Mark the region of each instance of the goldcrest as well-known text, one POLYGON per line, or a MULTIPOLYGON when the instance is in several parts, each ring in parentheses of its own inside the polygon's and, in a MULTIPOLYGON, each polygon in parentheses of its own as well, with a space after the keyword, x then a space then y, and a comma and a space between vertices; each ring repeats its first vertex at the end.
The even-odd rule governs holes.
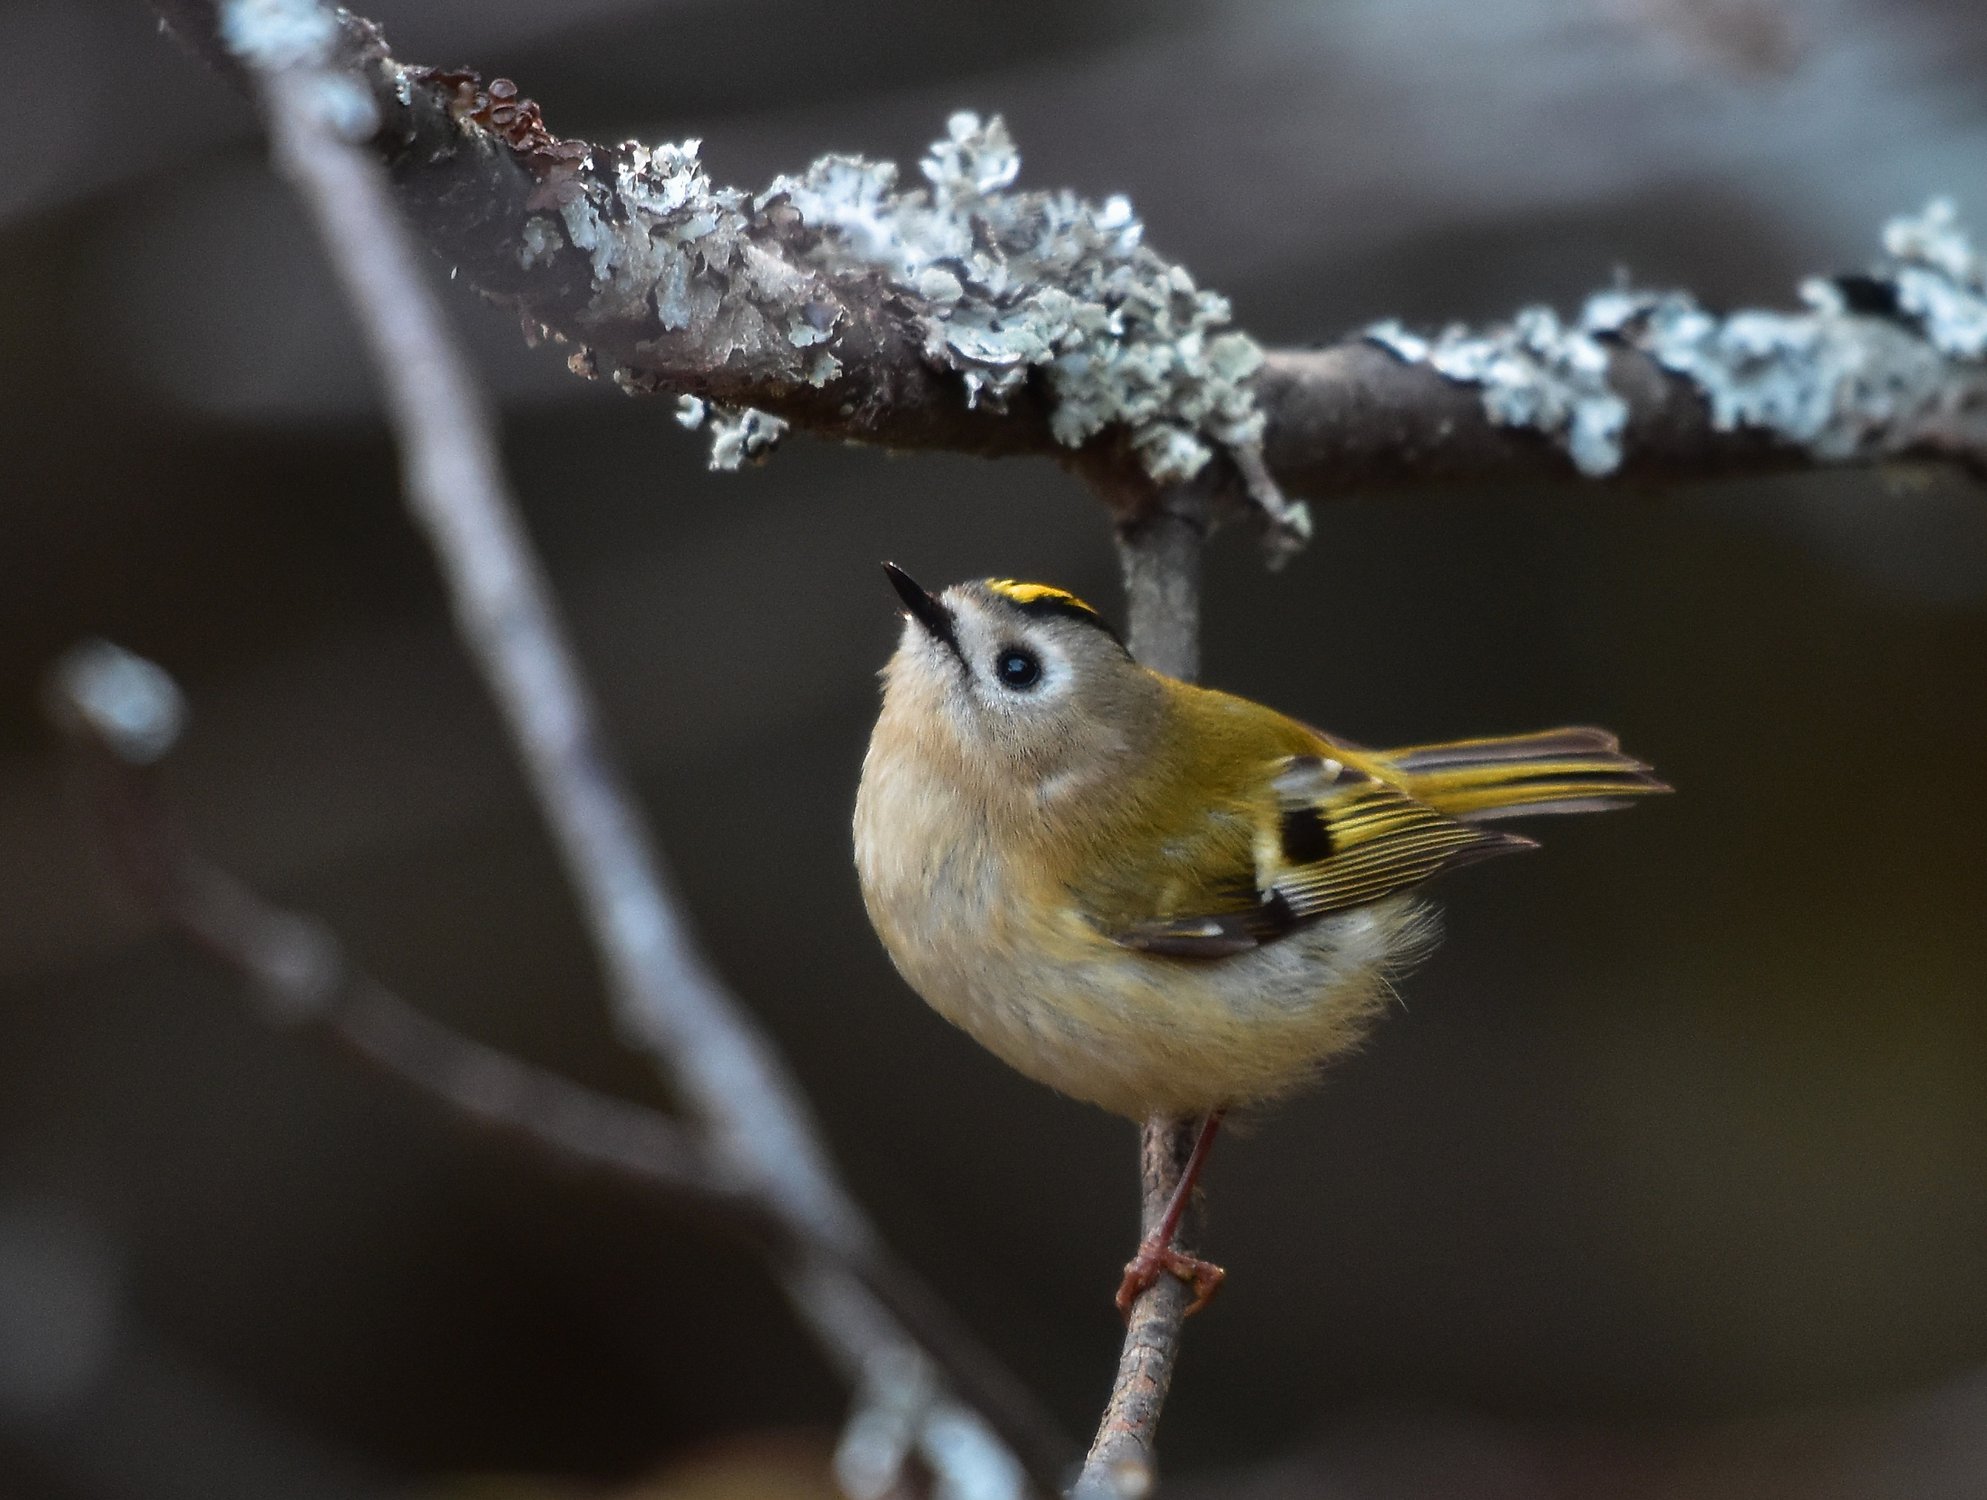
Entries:
POLYGON ((1401 973, 1429 950, 1437 927, 1420 889, 1436 875, 1535 844, 1489 824, 1512 815, 1597 811, 1666 788, 1600 729, 1583 728, 1374 751, 1331 737, 1258 703, 1163 676, 1138 664, 1096 610, 1060 589, 1002 579, 957 584, 935 597, 886 564, 908 615, 899 646, 883 672, 883 705, 867 751, 854 817, 855 855, 866 908, 899 972, 930 1005, 1022 1073, 1066 1094, 1133 1118, 1210 1114, 1283 1096, 1364 1035, 1401 973))

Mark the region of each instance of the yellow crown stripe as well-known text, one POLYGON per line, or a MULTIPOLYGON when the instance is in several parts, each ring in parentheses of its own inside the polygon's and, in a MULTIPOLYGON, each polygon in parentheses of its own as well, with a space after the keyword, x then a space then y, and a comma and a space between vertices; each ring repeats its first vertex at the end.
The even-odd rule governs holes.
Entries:
POLYGON ((1050 601, 1070 606, 1095 616, 1098 612, 1086 602, 1067 591, 1045 584, 1025 582, 1012 579, 987 579, 986 585, 990 590, 1020 605, 1027 605, 1050 601))

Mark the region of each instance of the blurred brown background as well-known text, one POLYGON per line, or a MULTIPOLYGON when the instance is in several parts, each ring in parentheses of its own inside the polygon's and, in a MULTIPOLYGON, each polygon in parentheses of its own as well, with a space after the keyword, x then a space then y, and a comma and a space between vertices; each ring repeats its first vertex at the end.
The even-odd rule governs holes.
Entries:
MULTIPOLYGON (((1210 563, 1206 678, 1370 742, 1603 722, 1679 786, 1667 804, 1548 828, 1546 852, 1451 881, 1449 939, 1366 1053, 1217 1153, 1209 1248, 1233 1273, 1217 1309, 1192 1326, 1163 1449, 1208 1495, 1963 1495, 1986 1490, 1987 1274, 1987 497, 1952 476, 1910 473, 1749 482, 1672 494, 1447 492, 1327 506, 1311 553, 1266 580, 1245 537, 1224 538, 1210 563)), ((408 525, 355 342, 296 213, 265 171, 247 112, 164 38, 138 0, 0 0, 9 135, 0 198, 0 1497, 381 1496, 464 1472, 548 1473, 583 1488, 773 1428, 832 1430, 844 1400, 752 1262, 616 1183, 564 1175, 251 1016, 233 987, 108 897, 37 708, 39 673, 79 635, 107 634, 177 673, 196 714, 174 781, 209 848, 250 880, 326 917, 380 975, 444 1019, 600 1086, 659 1100, 645 1064, 616 1045, 569 898, 408 525)), ((1289 0, 804 4, 757 0, 379 0, 399 55, 514 76, 563 134, 703 138, 716 177, 750 187, 832 148, 913 161, 955 106, 1004 112, 1023 147, 1023 183, 1131 193, 1157 245, 1236 298, 1240 322, 1271 343, 1325 339, 1386 313, 1429 324, 1575 300, 1617 273, 1727 301, 1786 302, 1800 274, 1862 265, 1883 219, 1947 191, 1987 230, 1987 12, 1965 0, 1289 0)), ((1108 525, 1060 470, 791 444, 762 472, 716 477, 662 405, 582 383, 463 290, 450 299, 502 401, 518 489, 704 938, 803 1077, 856 1188, 900 1246, 1078 1433, 1095 1418, 1117 1343, 1109 1293, 1135 1234, 1132 1130, 1012 1077, 908 994, 871 938, 849 870, 847 816, 894 613, 874 562, 889 555, 931 581, 991 573, 1049 578, 1117 609, 1108 525)))

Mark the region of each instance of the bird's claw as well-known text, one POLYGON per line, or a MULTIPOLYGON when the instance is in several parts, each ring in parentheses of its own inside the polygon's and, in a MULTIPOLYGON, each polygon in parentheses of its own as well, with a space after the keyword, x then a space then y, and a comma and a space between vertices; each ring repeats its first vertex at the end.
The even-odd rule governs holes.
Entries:
POLYGON ((1114 1301, 1118 1309, 1128 1320, 1136 1300, 1155 1284, 1162 1274, 1171 1274, 1192 1286, 1195 1295, 1183 1314, 1189 1317, 1205 1308, 1226 1279, 1226 1271, 1220 1266, 1165 1244, 1146 1241, 1127 1265, 1114 1301))

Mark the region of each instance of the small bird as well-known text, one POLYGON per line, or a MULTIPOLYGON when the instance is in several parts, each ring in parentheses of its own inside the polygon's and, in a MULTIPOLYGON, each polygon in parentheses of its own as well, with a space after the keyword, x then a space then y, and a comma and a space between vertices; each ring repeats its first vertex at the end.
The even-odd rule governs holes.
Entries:
POLYGON ((882 708, 867 751, 854 816, 855 858, 866 908, 899 973, 932 1007, 1026 1076, 1121 1115, 1204 1119, 1198 1142, 1165 1217, 1128 1266, 1117 1300, 1122 1310, 1164 1271, 1192 1281, 1201 1307, 1224 1275, 1171 1242, 1224 1111, 1287 1095, 1360 1040, 1392 992, 1392 982, 1433 946, 1437 924, 1419 889, 1436 875, 1535 843, 1485 824, 1514 815, 1597 811, 1667 788, 1601 729, 1579 728, 1373 751, 1323 733, 1265 706, 1142 667, 1097 610, 1060 588, 999 578, 959 584, 935 596, 886 562, 907 622, 885 671, 882 708))

